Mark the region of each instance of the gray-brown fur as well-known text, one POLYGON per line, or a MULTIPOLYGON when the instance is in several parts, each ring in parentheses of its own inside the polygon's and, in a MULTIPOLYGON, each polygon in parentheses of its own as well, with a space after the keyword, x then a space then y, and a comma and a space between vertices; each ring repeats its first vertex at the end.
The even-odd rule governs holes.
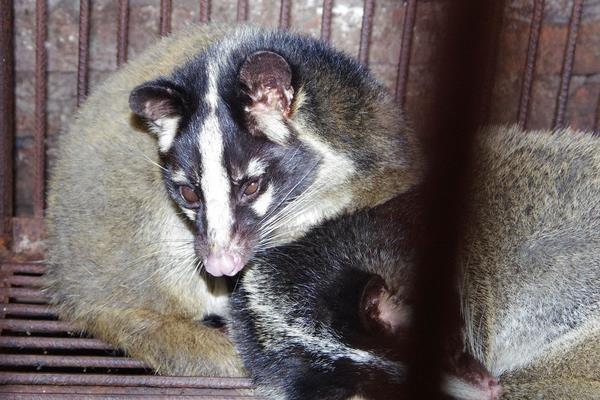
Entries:
POLYGON ((74 321, 88 332, 125 350, 131 355, 145 361, 160 373, 182 375, 243 375, 243 369, 231 342, 218 330, 205 327, 196 322, 210 313, 226 313, 228 297, 224 282, 201 275, 191 261, 193 257, 192 234, 167 195, 161 176, 155 138, 133 124, 128 104, 129 93, 134 86, 161 73, 167 73, 222 34, 222 29, 196 28, 164 40, 124 67, 96 89, 79 111, 69 129, 61 135, 56 165, 49 180, 48 211, 48 253, 50 288, 53 301, 59 305, 61 317, 74 321))
MULTIPOLYGON (((247 31, 207 26, 192 28, 164 40, 124 67, 96 89, 79 111, 70 127, 61 135, 56 166, 50 174, 48 203, 48 234, 49 290, 62 318, 73 321, 89 333, 123 349, 129 354, 145 361, 159 373, 181 375, 244 375, 243 367, 229 339, 218 330, 204 326, 198 321, 210 314, 228 316, 228 294, 225 281, 206 276, 194 252, 194 237, 192 227, 169 197, 163 183, 156 140, 131 112, 127 102, 132 89, 143 82, 168 74, 224 35, 234 37, 247 31)), ((353 162, 363 149, 381 157, 368 169, 356 162, 356 173, 343 185, 324 191, 323 199, 329 201, 332 207, 322 218, 380 203, 412 185, 418 170, 418 154, 409 149, 414 140, 388 94, 380 88, 372 94, 378 98, 378 106, 373 106, 371 97, 357 98, 355 104, 332 97, 328 109, 317 112, 334 113, 331 121, 341 128, 322 132, 311 131, 314 121, 300 120, 294 121, 300 139, 324 152, 342 156, 353 162), (395 136, 401 129, 405 137, 406 148, 400 149, 381 138, 395 136)), ((339 81, 323 78, 322 85, 333 91, 340 90, 339 81)))
POLYGON ((463 257, 465 272, 463 308, 466 325, 467 346, 492 373, 500 377, 507 399, 542 397, 546 399, 599 398, 600 376, 598 352, 600 324, 600 140, 592 135, 567 129, 559 132, 524 132, 517 128, 496 127, 484 131, 475 149, 475 181, 472 198, 473 214, 470 219, 463 257))
MULTIPOLYGON (((568 129, 556 132, 526 132, 516 127, 485 128, 478 134, 474 151, 473 179, 468 198, 471 210, 466 219, 466 237, 460 248, 461 275, 459 279, 464 325, 465 351, 481 363, 483 368, 472 371, 484 378, 483 385, 466 385, 451 374, 446 376, 445 391, 463 399, 496 399, 500 390, 494 380, 486 378, 486 370, 499 380, 503 399, 600 399, 600 289, 600 139, 589 134, 568 129)), ((234 332, 247 366, 263 390, 277 398, 306 398, 302 394, 318 392, 318 387, 305 383, 324 381, 323 398, 344 398, 357 391, 366 398, 373 397, 360 386, 369 381, 353 379, 366 363, 359 360, 348 361, 337 370, 337 358, 362 349, 351 340, 363 328, 352 328, 352 318, 346 318, 348 325, 340 329, 333 318, 314 319, 313 315, 335 315, 344 309, 327 297, 331 291, 360 279, 365 271, 382 275, 392 291, 403 290, 399 297, 405 299, 406 285, 410 285, 411 249, 401 225, 394 227, 371 218, 361 221, 356 215, 324 226, 289 247, 292 258, 279 249, 259 260, 245 275, 234 298, 234 332), (311 374, 295 376, 285 370, 293 370, 300 364, 311 374), (301 282, 291 290, 284 283, 293 275, 301 282), (394 284, 394 276, 386 266, 396 264, 395 277, 402 276, 400 284, 394 284), (324 344, 335 339, 338 350, 333 351, 324 344), (391 237, 388 243, 377 240, 386 231, 391 237), (377 257, 387 254, 385 264, 377 257), (286 305, 290 298, 298 301, 286 305)), ((404 361, 387 357, 394 364, 397 376, 404 376, 404 361)), ((379 389, 398 384, 389 379, 379 389)), ((397 224, 406 223, 406 217, 394 219, 397 224)), ((410 205, 419 209, 419 200, 410 205)))

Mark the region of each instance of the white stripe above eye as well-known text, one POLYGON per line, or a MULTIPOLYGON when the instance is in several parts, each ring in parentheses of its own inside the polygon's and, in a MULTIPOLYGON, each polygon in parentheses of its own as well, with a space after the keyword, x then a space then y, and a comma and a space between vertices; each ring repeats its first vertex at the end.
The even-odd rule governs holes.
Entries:
POLYGON ((251 207, 259 217, 264 216, 269 208, 273 201, 273 189, 272 185, 269 185, 265 192, 256 199, 251 207))
POLYGON ((245 175, 248 177, 259 177, 264 174, 266 169, 267 165, 264 161, 259 158, 252 158, 248 164, 245 175))
POLYGON ((179 169, 178 170, 174 170, 171 174, 171 180, 176 183, 182 185, 188 185, 189 183, 187 176, 183 170, 179 169))
POLYGON ((219 66, 210 62, 207 67, 208 85, 205 101, 208 107, 208 115, 198 133, 199 137, 198 147, 201 155, 202 169, 201 186, 204 197, 207 223, 207 235, 209 247, 228 248, 231 237, 231 229, 233 222, 230 204, 230 179, 224 164, 223 154, 224 150, 223 138, 216 112, 218 101, 217 82, 219 74, 219 66))

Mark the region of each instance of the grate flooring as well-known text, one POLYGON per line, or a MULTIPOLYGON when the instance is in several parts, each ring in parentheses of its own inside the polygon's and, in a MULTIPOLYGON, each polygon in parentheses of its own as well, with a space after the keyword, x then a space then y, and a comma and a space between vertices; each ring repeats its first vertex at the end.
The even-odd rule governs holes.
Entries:
POLYGON ((69 323, 58 320, 55 309, 47 303, 47 299, 41 289, 46 268, 42 263, 14 263, 0 264, 0 398, 5 399, 163 399, 176 398, 205 399, 258 399, 253 395, 250 380, 241 378, 175 377, 156 376, 140 361, 127 357, 104 342, 84 336, 69 323))

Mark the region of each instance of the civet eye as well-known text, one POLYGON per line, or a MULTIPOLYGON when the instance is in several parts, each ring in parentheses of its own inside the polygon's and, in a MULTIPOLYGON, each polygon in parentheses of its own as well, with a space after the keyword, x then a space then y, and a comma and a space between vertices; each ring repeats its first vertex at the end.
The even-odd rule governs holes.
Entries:
POLYGON ((257 192, 259 188, 259 182, 258 180, 255 180, 251 181, 245 186, 243 194, 246 196, 251 196, 257 192))
POLYGON ((185 201, 191 206, 197 206, 199 202, 199 197, 196 193, 192 188, 188 186, 182 185, 183 186, 179 186, 179 190, 180 194, 185 201))

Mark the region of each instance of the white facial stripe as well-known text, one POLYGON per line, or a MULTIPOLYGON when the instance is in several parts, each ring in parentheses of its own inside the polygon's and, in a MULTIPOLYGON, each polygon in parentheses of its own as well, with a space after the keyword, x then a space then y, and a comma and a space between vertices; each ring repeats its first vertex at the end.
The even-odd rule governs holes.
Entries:
POLYGON ((265 192, 258 197, 253 203, 252 208, 259 217, 261 217, 265 215, 273 200, 273 189, 272 185, 269 185, 265 192))
POLYGON ((196 213, 192 210, 185 208, 181 207, 182 211, 184 212, 187 217, 193 221, 197 220, 196 219, 196 213))
POLYGON ((259 177, 264 174, 266 169, 267 165, 264 161, 259 158, 253 158, 249 163, 246 172, 246 176, 251 177, 259 177))
POLYGON ((189 184, 189 181, 184 171, 182 170, 176 170, 172 172, 171 176, 171 180, 176 183, 178 184, 185 185, 189 184))
POLYGON ((204 197, 208 232, 207 233, 209 244, 222 248, 227 248, 230 242, 233 219, 230 206, 230 180, 224 164, 223 155, 224 150, 223 139, 216 113, 218 99, 217 82, 219 71, 218 65, 211 63, 207 66, 208 88, 205 100, 209 108, 209 112, 207 117, 199 131, 199 147, 202 163, 202 171, 201 186, 204 197))
POLYGON ((159 151, 162 153, 166 153, 171 147, 177 132, 180 117, 164 117, 156 120, 150 125, 150 130, 157 135, 158 141, 159 151))

